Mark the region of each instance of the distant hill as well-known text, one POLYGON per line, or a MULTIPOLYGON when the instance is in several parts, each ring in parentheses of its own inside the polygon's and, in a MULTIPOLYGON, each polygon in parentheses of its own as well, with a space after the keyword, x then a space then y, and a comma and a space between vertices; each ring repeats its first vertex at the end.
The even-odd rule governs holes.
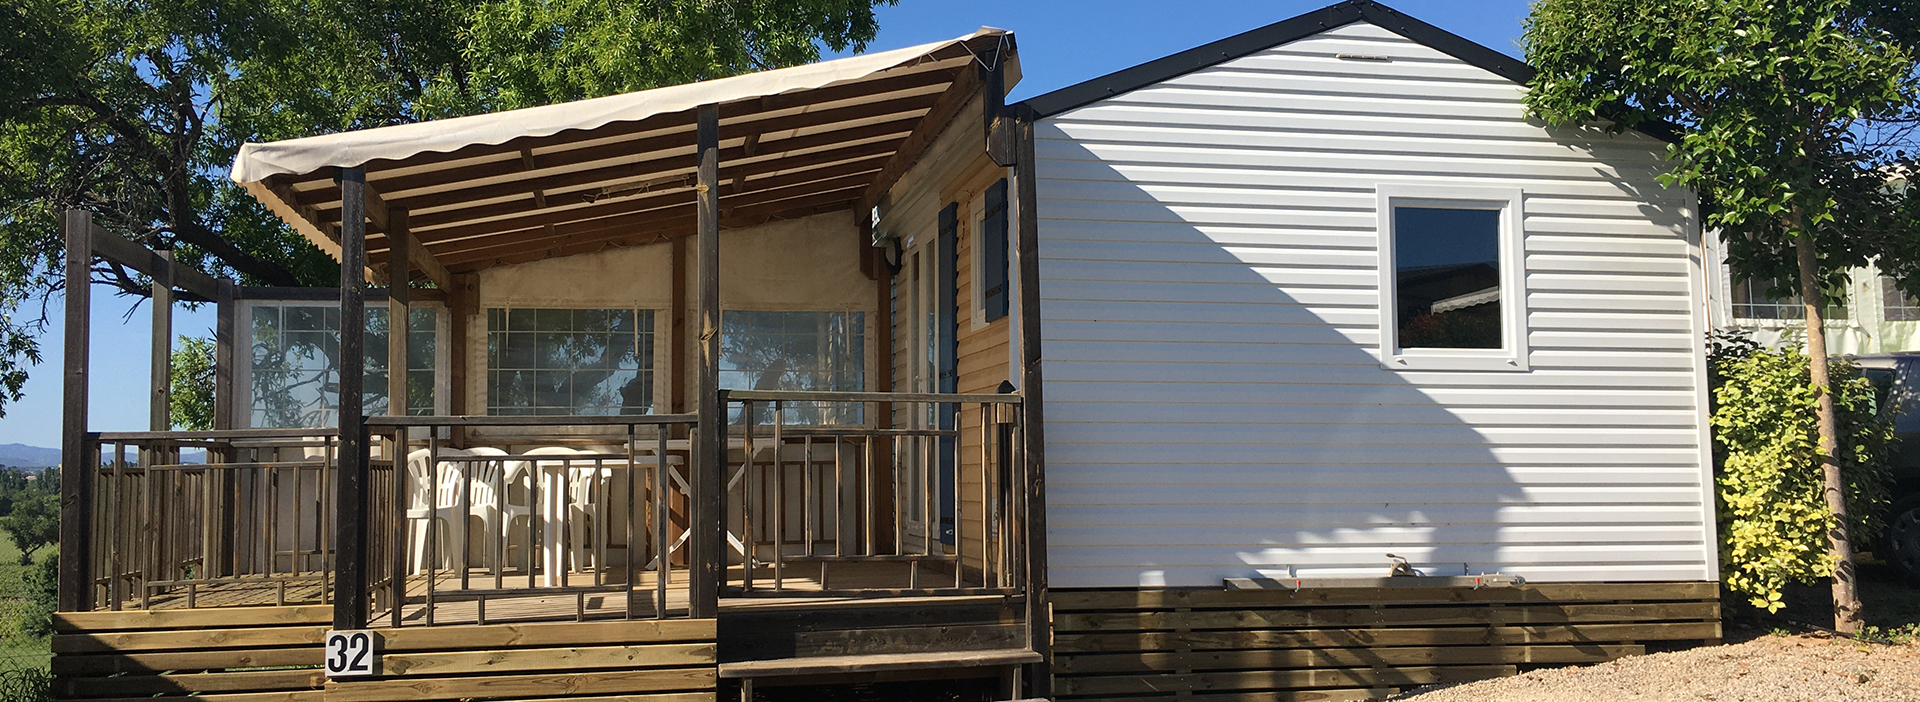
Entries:
MULTIPOLYGON (((39 447, 15 443, 0 445, 0 465, 22 468, 38 468, 59 466, 61 455, 60 449, 39 447)), ((205 453, 204 449, 190 448, 181 451, 181 460, 185 463, 205 463, 205 453)))
POLYGON ((16 443, 0 444, 0 465, 31 468, 51 467, 59 465, 61 454, 60 449, 38 447, 16 443))

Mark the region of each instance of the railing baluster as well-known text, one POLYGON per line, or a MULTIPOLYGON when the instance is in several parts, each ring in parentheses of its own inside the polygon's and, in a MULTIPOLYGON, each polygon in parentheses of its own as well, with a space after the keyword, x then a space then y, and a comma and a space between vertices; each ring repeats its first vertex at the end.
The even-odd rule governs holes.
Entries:
POLYGON ((608 506, 608 488, 604 473, 604 458, 594 457, 592 471, 589 477, 587 498, 592 508, 586 512, 592 521, 589 526, 594 548, 593 581, 595 586, 603 585, 606 566, 607 541, 608 527, 606 513, 608 506))
POLYGON ((752 402, 744 402, 742 406, 743 434, 743 483, 741 548, 742 554, 743 590, 753 590, 754 572, 758 542, 758 538, 754 531, 754 511, 756 487, 756 470, 754 432, 757 419, 752 402))
POLYGON ((959 589, 963 587, 964 561, 964 492, 962 488, 963 477, 965 472, 963 459, 964 449, 963 433, 962 428, 964 416, 960 403, 953 403, 952 452, 951 492, 953 503, 952 523, 954 530, 953 539, 954 549, 951 555, 954 569, 954 589, 959 589))
POLYGON ((668 533, 668 512, 672 499, 668 490, 666 474, 668 470, 667 455, 668 450, 666 425, 659 425, 652 478, 653 484, 652 499, 656 564, 655 618, 664 619, 667 615, 667 589, 671 571, 670 544, 668 533))
POLYGON ((439 441, 436 433, 428 436, 428 452, 426 459, 427 490, 425 495, 426 511, 426 543, 421 550, 421 556, 425 562, 425 624, 433 626, 435 614, 435 594, 439 555, 438 528, 440 507, 439 488, 439 441))
POLYGON ((784 402, 773 401, 773 417, 772 459, 775 483, 772 498, 772 514, 769 519, 773 532, 773 552, 774 590, 779 591, 784 588, 783 575, 784 526, 786 521, 785 505, 786 471, 782 453, 784 449, 784 402))
POLYGON ((526 573, 528 590, 537 588, 536 572, 544 563, 541 540, 544 536, 540 511, 540 487, 544 470, 539 461, 527 461, 529 494, 528 501, 529 516, 527 530, 527 543, 526 548, 527 560, 526 573))
MULTIPOLYGON (((394 427, 396 448, 391 476, 392 496, 390 503, 394 515, 388 538, 383 540, 389 544, 387 558, 389 564, 390 614, 391 626, 401 627, 408 575, 406 566, 407 534, 406 516, 408 465, 410 458, 410 444, 408 427, 403 426, 394 427)), ((430 435, 437 434, 430 426, 428 430, 430 435)))
POLYGON ((865 438, 862 464, 864 489, 858 493, 860 500, 856 505, 864 514, 864 538, 863 547, 857 550, 864 555, 879 555, 876 540, 875 510, 878 499, 874 490, 875 486, 874 477, 875 465, 878 461, 878 455, 875 451, 873 434, 868 434, 865 438))
POLYGON ((637 577, 636 560, 644 555, 640 538, 640 529, 637 525, 641 517, 642 503, 639 498, 642 483, 640 469, 636 461, 636 444, 637 438, 636 425, 628 424, 626 428, 627 439, 625 443, 627 485, 625 531, 626 556, 624 560, 624 584, 622 599, 624 619, 633 620, 633 598, 637 577))
POLYGON ((464 461, 454 464, 463 467, 458 476, 459 483, 456 487, 455 503, 461 531, 461 548, 458 554, 460 586, 462 590, 471 589, 470 578, 472 569, 471 556, 473 552, 472 526, 472 487, 473 475, 480 463, 471 457, 464 457, 464 461))

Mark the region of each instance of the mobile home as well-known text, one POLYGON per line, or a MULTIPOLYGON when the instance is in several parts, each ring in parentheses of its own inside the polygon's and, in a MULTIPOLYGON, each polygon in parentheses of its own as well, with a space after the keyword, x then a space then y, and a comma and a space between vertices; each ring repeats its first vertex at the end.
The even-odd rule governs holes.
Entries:
MULTIPOLYGON (((767 697, 792 684, 978 679, 993 698, 1369 699, 1423 684, 1510 674, 1525 666, 1598 661, 1720 635, 1701 345, 1707 309, 1696 199, 1658 183, 1665 145, 1654 135, 1544 126, 1524 115, 1525 64, 1372 2, 1347 2, 1011 105, 1003 99, 1021 71, 1013 34, 993 28, 935 44, 569 104, 246 146, 232 178, 344 266, 339 288, 252 288, 206 277, 69 214, 69 272, 102 257, 153 275, 158 299, 207 299, 220 307, 217 429, 86 430, 86 288, 69 289, 61 606, 54 664, 59 695, 74 699, 199 695, 213 702, 268 700, 680 700, 767 697), (207 447, 207 464, 181 463, 182 447, 207 447)), ((165 304, 156 305, 156 360, 168 339, 165 304)))

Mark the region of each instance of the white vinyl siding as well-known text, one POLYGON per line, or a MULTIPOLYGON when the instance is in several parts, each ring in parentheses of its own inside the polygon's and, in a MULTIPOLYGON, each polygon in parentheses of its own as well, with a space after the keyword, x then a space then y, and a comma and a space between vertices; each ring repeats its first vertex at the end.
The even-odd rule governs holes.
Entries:
POLYGON ((1430 575, 1509 573, 1537 581, 1714 580, 1700 345, 1705 323, 1694 198, 1658 184, 1664 145, 1644 135, 1546 129, 1525 117, 1518 84, 1372 25, 1359 22, 1042 119, 1037 130, 1051 586, 1062 587, 1219 586, 1226 576, 1385 576, 1392 552, 1430 575), (1526 371, 1382 369, 1377 189, 1382 184, 1520 190, 1526 371), (1392 57, 1391 62, 1339 59, 1340 53, 1392 57))

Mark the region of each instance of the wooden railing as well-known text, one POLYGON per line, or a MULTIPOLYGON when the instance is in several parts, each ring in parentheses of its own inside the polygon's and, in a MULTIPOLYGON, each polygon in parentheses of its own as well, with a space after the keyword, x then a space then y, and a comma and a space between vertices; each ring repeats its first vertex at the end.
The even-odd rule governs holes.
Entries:
POLYGON ((591 618, 655 619, 686 615, 688 605, 685 507, 689 490, 689 445, 695 418, 689 415, 625 415, 617 416, 441 417, 369 417, 367 428, 403 460, 370 462, 368 587, 373 596, 369 621, 393 626, 591 618), (485 431, 462 448, 450 447, 447 438, 485 431))
POLYGON ((197 431, 87 433, 83 456, 92 462, 91 559, 88 570, 94 608, 112 610, 325 603, 331 601, 333 512, 332 477, 336 457, 334 431, 325 429, 197 431), (204 462, 183 462, 183 450, 205 450, 204 462))
POLYGON ((87 434, 87 455, 94 456, 87 576, 94 608, 111 610, 334 603, 342 558, 364 564, 368 623, 391 626, 598 618, 649 619, 685 616, 691 607, 692 535, 723 531, 725 574, 718 593, 729 596, 851 596, 1019 594, 1028 579, 1029 474, 1021 448, 1023 407, 1020 395, 733 391, 722 393, 727 419, 724 512, 695 522, 695 469, 704 464, 692 415, 367 418, 367 547, 349 555, 336 546, 341 441, 332 428, 87 434), (205 463, 182 461, 182 450, 205 449, 205 463))
POLYGON ((1019 447, 1021 399, 1018 395, 778 391, 727 391, 724 400, 737 433, 729 439, 727 537, 740 567, 724 591, 733 596, 843 596, 1013 594, 1020 591, 1025 579, 1024 518, 1029 508, 1026 473, 1019 447), (880 428, 883 413, 908 418, 900 428, 880 428))

